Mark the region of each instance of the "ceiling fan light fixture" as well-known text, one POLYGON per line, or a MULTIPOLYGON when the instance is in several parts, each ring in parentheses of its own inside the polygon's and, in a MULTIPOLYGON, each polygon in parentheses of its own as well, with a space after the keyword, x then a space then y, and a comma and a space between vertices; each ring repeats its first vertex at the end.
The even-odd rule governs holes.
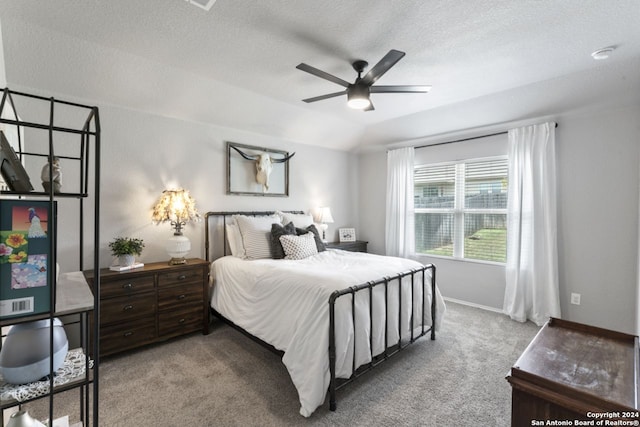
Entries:
POLYGON ((351 85, 347 91, 347 96, 348 100, 347 104, 350 108, 362 110, 368 108, 371 104, 369 97, 369 87, 360 85, 351 85))

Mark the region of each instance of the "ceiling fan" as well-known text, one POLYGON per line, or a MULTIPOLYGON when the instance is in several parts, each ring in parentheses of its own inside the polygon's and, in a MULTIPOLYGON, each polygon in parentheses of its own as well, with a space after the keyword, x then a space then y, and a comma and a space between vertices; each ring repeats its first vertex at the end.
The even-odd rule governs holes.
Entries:
POLYGON ((337 84, 346 88, 342 91, 305 99, 303 101, 309 103, 318 101, 346 94, 348 99, 348 106, 355 109, 360 109, 366 111, 375 110, 370 99, 370 93, 426 93, 432 88, 429 85, 377 86, 372 85, 401 59, 405 56, 404 52, 392 49, 374 66, 362 78, 362 74, 368 65, 367 61, 361 60, 357 60, 352 63, 353 68, 359 74, 354 83, 350 83, 344 80, 304 63, 299 64, 296 68, 337 84))

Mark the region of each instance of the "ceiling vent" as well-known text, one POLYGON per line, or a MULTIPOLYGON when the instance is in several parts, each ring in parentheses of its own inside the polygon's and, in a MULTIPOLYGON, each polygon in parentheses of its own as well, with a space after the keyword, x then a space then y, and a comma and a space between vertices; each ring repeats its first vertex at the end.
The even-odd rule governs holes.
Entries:
POLYGON ((217 0, 184 0, 189 3, 194 5, 205 10, 205 11, 209 11, 215 2, 217 0))

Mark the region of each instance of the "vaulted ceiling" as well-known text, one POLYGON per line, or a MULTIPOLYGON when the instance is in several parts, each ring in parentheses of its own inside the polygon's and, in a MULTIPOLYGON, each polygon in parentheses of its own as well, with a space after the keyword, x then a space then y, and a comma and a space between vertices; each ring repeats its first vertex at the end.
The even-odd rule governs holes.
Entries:
POLYGON ((575 110, 640 103, 640 3, 636 0, 275 0, 217 0, 208 12, 183 0, 47 0, 0 1, 0 12, 8 83, 103 102, 167 116, 231 127, 297 142, 347 150, 575 110), (345 96, 308 104, 300 100, 341 90, 337 85, 295 69, 301 61, 351 82, 357 76, 350 63, 361 58, 373 65, 392 48, 406 52, 406 56, 377 82, 383 85, 433 85, 429 94, 371 94, 376 110, 365 112, 348 109, 345 96), (609 59, 597 62, 589 54, 605 46, 617 47, 609 59))

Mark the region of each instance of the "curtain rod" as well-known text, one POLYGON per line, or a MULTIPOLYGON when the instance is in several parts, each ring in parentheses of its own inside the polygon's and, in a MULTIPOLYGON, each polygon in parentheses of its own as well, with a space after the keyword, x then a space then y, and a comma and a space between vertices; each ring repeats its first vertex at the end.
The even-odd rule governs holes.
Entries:
MULTIPOLYGON (((509 133, 507 131, 498 132, 489 134, 466 138, 456 140, 437 143, 432 144, 428 144, 414 147, 414 149, 417 149, 437 146, 444 145, 472 140, 494 136, 500 135, 509 133)), ((555 128, 558 128, 558 123, 555 123, 555 128)))

